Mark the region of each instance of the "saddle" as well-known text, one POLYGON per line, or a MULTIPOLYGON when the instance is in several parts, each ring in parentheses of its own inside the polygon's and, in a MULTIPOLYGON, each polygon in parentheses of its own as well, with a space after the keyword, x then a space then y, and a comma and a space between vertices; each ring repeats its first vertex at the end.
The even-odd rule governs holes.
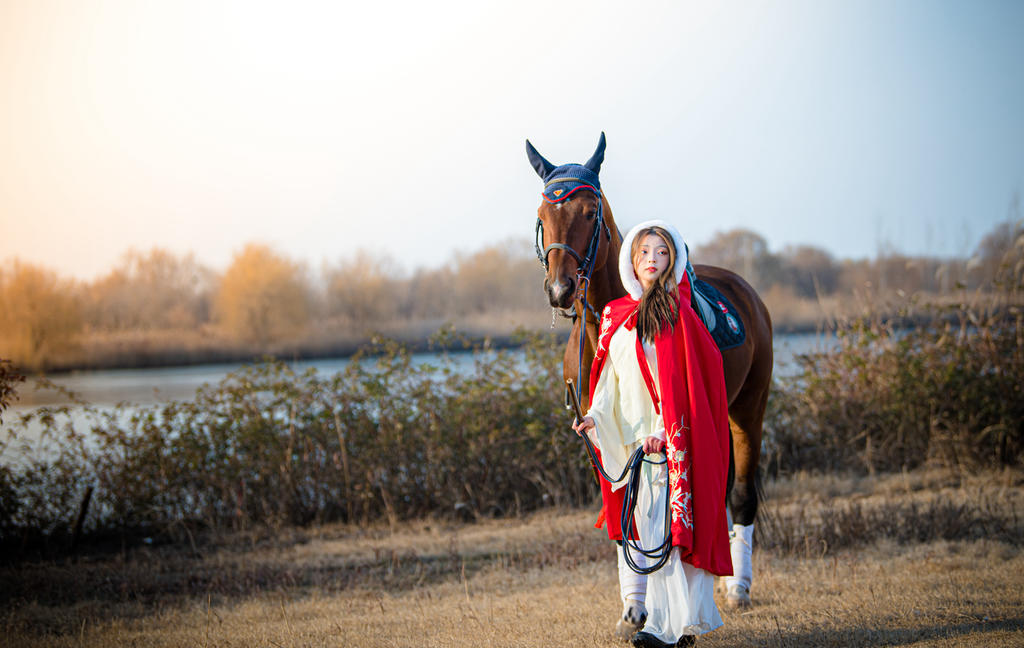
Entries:
POLYGON ((686 273, 691 285, 691 306, 706 326, 720 351, 726 350, 741 345, 745 339, 745 327, 736 309, 720 291, 710 284, 697 278, 692 266, 688 260, 686 268, 686 273))

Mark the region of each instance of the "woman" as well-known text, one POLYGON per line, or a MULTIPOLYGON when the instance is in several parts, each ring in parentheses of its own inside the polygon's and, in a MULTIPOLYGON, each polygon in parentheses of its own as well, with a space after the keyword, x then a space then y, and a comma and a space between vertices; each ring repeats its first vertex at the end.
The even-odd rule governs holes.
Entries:
POLYGON ((724 377, 720 353, 690 305, 690 284, 685 278, 687 248, 675 228, 662 221, 649 221, 632 228, 623 241, 619 262, 621 279, 629 294, 608 304, 602 315, 598 347, 590 378, 590 411, 573 429, 588 436, 598 448, 606 474, 620 475, 637 446, 650 458, 640 464, 640 481, 632 529, 627 529, 625 549, 620 521, 625 480, 612 484, 600 479, 609 536, 619 543, 620 586, 626 608, 643 628, 633 636, 634 647, 692 646, 696 636, 723 625, 713 598, 714 576, 732 574, 725 508, 725 495, 730 445, 724 377), (629 548, 629 539, 648 550, 666 540, 665 498, 669 496, 671 548, 666 564, 646 578, 626 570, 627 557, 640 568, 646 565, 644 556, 629 548))

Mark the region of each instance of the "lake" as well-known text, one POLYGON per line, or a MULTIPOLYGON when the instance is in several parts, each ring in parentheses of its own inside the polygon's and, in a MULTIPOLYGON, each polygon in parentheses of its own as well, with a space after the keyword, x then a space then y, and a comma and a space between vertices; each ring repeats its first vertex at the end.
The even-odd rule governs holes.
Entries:
MULTIPOLYGON (((85 401, 101 409, 111 409, 120 403, 142 406, 193 398, 197 389, 206 384, 217 384, 229 373, 238 369, 243 363, 230 363, 177 367, 86 371, 79 371, 52 377, 52 382, 75 393, 85 401)), ((27 413, 43 406, 63 405, 69 402, 62 394, 50 389, 37 389, 31 379, 19 387, 19 400, 4 413, 4 421, 0 428, 0 439, 6 438, 8 432, 15 429, 19 414, 27 413)), ((824 348, 831 338, 816 333, 778 335, 775 339, 775 375, 791 374, 795 369, 792 363, 794 355, 824 348)), ((344 370, 351 361, 347 358, 299 361, 288 363, 298 374, 310 368, 322 374, 331 375, 344 370)), ((456 367, 470 368, 474 359, 471 351, 449 354, 456 367)), ((413 364, 438 363, 441 356, 436 353, 419 353, 412 356, 413 364)), ((34 427, 19 433, 22 439, 38 438, 39 430, 34 427)), ((11 460, 12 452, 10 448, 0 454, 0 463, 11 460)))

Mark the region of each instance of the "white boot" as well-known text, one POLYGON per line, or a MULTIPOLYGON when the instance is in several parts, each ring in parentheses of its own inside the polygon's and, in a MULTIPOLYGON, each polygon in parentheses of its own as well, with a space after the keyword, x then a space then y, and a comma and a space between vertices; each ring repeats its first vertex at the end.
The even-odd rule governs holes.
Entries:
POLYGON ((730 533, 730 547, 733 569, 733 576, 726 577, 725 581, 727 589, 726 602, 729 607, 736 608, 742 608, 751 606, 750 592, 752 577, 752 545, 754 526, 734 524, 730 533))
POLYGON ((620 592, 620 596, 623 602, 623 612, 616 625, 615 633, 618 638, 624 641, 630 641, 633 635, 642 628, 647 617, 645 602, 647 576, 636 573, 625 563, 622 546, 617 546, 617 558, 620 592))

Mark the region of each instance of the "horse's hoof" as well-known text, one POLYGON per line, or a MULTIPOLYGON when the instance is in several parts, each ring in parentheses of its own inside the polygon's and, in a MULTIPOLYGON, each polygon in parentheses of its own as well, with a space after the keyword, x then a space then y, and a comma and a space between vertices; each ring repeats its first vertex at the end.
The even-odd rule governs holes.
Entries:
POLYGON ((751 607, 751 601, 748 589, 742 585, 736 585, 729 586, 726 596, 726 606, 733 610, 744 609, 751 607))
POLYGON ((616 624, 615 633, 616 637, 623 641, 630 641, 633 637, 643 626, 647 617, 647 611, 643 604, 632 602, 624 608, 622 616, 616 624))

